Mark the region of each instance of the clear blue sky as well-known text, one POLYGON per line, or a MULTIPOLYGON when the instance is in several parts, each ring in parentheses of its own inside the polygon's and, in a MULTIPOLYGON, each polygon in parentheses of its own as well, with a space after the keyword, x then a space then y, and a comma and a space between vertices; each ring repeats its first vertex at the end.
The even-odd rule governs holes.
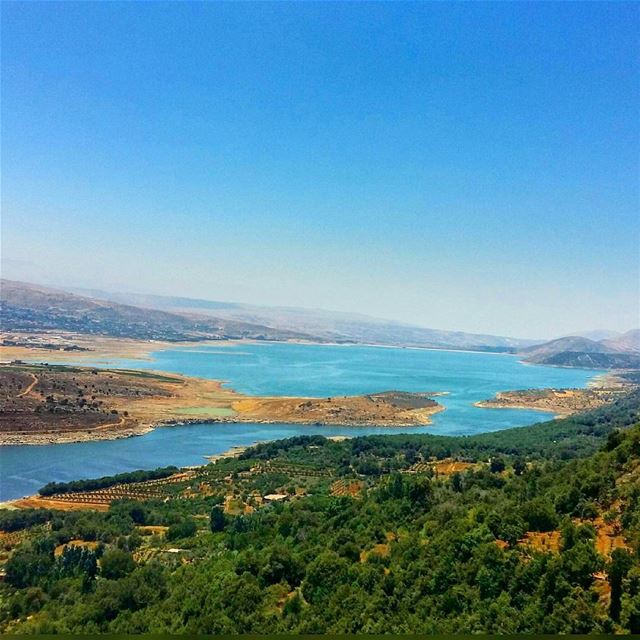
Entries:
POLYGON ((640 273, 639 159, 640 137, 639 3, 298 3, 2 2, 3 276, 46 283, 357 311, 438 328, 542 337, 595 328, 628 329, 638 325, 640 273))

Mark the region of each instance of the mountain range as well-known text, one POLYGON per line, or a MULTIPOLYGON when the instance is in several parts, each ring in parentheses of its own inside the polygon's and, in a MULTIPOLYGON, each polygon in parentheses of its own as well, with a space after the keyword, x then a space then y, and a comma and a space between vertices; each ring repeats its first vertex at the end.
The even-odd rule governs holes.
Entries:
POLYGON ((180 314, 95 299, 47 287, 2 279, 0 283, 0 310, 3 331, 33 331, 56 330, 131 338, 176 341, 188 341, 214 339, 236 339, 281 340, 308 339, 307 335, 260 325, 193 314, 180 314))
POLYGON ((513 352, 540 341, 492 335, 433 329, 373 317, 362 314, 293 307, 272 307, 180 297, 161 296, 146 294, 116 293, 93 289, 69 289, 74 293, 92 298, 164 311, 176 314, 196 314, 226 320, 271 327, 306 335, 309 339, 324 342, 380 344, 398 346, 408 346, 428 348, 466 349, 513 352))
POLYGON ((590 368, 619 369, 640 369, 640 330, 632 330, 617 336, 597 341, 579 336, 570 336, 557 339, 541 344, 522 349, 523 360, 531 363, 561 366, 569 366, 590 368))
POLYGON ((176 341, 188 340, 237 339, 354 343, 412 347, 518 353, 529 363, 596 368, 640 368, 640 330, 633 330, 623 334, 602 330, 587 333, 597 339, 581 336, 567 336, 546 342, 519 338, 433 329, 371 317, 361 314, 292 307, 270 307, 183 297, 121 293, 92 289, 56 289, 18 281, 0 280, 0 300, 3 331, 58 330, 144 339, 176 341))

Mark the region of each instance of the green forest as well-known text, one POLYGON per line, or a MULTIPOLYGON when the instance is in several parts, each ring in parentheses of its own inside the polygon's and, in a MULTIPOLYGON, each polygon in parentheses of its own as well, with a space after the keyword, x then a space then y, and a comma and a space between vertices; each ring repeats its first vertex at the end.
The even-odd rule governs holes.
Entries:
MULTIPOLYGON (((4 579, 0 584, 0 631, 7 633, 591 633, 640 633, 640 393, 636 391, 608 406, 583 415, 495 433, 464 437, 417 435, 374 436, 335 441, 315 435, 257 445, 236 458, 218 460, 182 484, 167 485, 165 496, 142 501, 124 499, 113 502, 106 511, 1 510, 4 579)), ((85 490, 95 485, 82 482, 61 488, 67 492, 85 490)), ((115 482, 145 479, 144 474, 115 482)), ((147 477, 163 478, 167 469, 147 477)), ((108 478, 94 486, 112 486, 108 478)))

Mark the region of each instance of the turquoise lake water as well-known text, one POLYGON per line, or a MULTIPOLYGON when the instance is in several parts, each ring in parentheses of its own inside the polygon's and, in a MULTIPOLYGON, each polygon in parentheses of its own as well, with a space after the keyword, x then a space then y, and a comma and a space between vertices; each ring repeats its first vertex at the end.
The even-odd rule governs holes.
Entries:
POLYGON ((254 395, 278 395, 323 396, 352 395, 390 390, 448 392, 437 399, 447 410, 434 416, 432 425, 405 428, 327 427, 300 425, 225 424, 217 423, 160 428, 144 436, 120 440, 39 446, 0 446, 0 501, 34 493, 46 482, 101 476, 126 471, 174 464, 184 466, 204 463, 204 456, 220 453, 234 446, 302 434, 351 435, 410 432, 449 435, 473 434, 529 424, 549 418, 551 414, 524 410, 482 409, 473 406, 474 402, 488 398, 501 390, 553 387, 584 387, 599 371, 523 365, 514 356, 480 353, 356 346, 311 345, 276 343, 241 343, 236 345, 202 346, 162 351, 153 354, 153 360, 120 360, 107 364, 123 368, 151 369, 222 380, 238 391, 254 395))

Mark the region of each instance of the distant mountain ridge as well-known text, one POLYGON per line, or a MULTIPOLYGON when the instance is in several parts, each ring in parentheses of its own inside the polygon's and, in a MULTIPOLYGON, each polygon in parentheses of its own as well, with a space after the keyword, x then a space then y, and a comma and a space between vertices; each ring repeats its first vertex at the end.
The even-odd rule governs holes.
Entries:
POLYGON ((283 331, 260 325, 191 314, 179 314, 90 298, 51 288, 3 279, 0 283, 0 298, 1 326, 4 331, 30 331, 57 330, 131 338, 176 341, 188 341, 212 339, 251 339, 274 340, 313 339, 313 337, 299 332, 283 331))
POLYGON ((601 341, 607 339, 615 338, 621 336, 621 332, 610 330, 604 329, 595 330, 578 332, 576 332, 562 337, 566 337, 577 336, 587 338, 591 340, 597 341, 601 341))
POLYGON ((15 281, 0 280, 0 308, 3 331, 23 331, 54 330, 168 341, 221 339, 288 340, 389 345, 394 346, 518 353, 529 363, 596 368, 640 369, 640 330, 633 330, 623 334, 612 332, 591 332, 607 335, 606 339, 594 340, 580 336, 568 336, 542 343, 538 341, 499 336, 432 329, 375 318, 360 314, 291 307, 264 307, 240 303, 214 301, 175 296, 115 293, 98 290, 74 289, 70 291, 15 281))
POLYGON ((627 352, 635 352, 640 353, 640 329, 635 329, 618 336, 600 341, 602 344, 616 351, 627 352))
POLYGON ((462 349, 499 352, 514 352, 540 341, 458 331, 437 330, 368 316, 362 314, 291 307, 269 307, 229 302, 212 301, 190 298, 139 294, 117 293, 91 289, 70 289, 72 291, 98 298, 129 304, 135 304, 176 313, 191 313, 195 311, 241 322, 254 323, 290 331, 295 331, 315 336, 323 341, 346 342, 443 349, 462 349))
POLYGON ((608 353, 614 351, 600 342, 578 336, 569 336, 556 339, 540 344, 523 349, 523 353, 531 353, 535 357, 539 357, 564 351, 598 353, 608 353))
POLYGON ((568 336, 523 349, 524 360, 531 363, 560 366, 613 369, 640 369, 640 349, 638 349, 640 330, 633 330, 614 338, 596 341, 579 336, 568 336))

